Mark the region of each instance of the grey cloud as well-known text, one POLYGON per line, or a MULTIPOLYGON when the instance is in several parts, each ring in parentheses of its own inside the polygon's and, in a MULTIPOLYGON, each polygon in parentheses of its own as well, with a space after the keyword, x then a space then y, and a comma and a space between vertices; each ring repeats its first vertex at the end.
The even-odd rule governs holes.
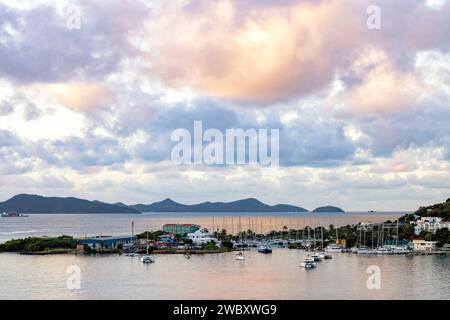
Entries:
POLYGON ((119 64, 123 55, 129 52, 126 37, 129 30, 141 21, 144 11, 140 2, 112 2, 108 4, 97 1, 81 1, 82 9, 82 29, 70 29, 66 27, 67 17, 59 16, 54 8, 50 6, 41 6, 25 11, 19 11, 0 4, 0 32, 7 40, 0 48, 0 74, 16 82, 22 83, 39 81, 44 82, 56 82, 79 78, 87 78, 92 81, 98 79, 113 71, 119 64), (20 34, 20 41, 13 36, 7 34, 3 26, 7 23, 20 34))

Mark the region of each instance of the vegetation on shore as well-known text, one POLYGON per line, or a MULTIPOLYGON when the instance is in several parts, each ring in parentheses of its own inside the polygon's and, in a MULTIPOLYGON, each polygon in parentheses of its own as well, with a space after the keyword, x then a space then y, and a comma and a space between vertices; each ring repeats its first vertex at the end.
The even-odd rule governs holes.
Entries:
POLYGON ((57 238, 43 237, 30 237, 23 239, 16 239, 10 240, 0 245, 0 252, 14 252, 29 253, 46 252, 54 250, 67 249, 75 249, 78 241, 69 236, 62 236, 57 238))

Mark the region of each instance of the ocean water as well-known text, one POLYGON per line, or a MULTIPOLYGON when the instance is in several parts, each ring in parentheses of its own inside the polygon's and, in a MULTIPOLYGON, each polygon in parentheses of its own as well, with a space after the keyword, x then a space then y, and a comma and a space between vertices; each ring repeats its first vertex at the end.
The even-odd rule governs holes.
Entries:
POLYGON ((26 256, 15 254, 0 254, 0 299, 194 299, 365 299, 450 299, 450 257, 428 256, 360 256, 347 253, 334 255, 333 259, 319 262, 317 268, 308 271, 300 267, 300 261, 307 254, 302 250, 292 250, 285 248, 275 248, 272 254, 261 254, 255 251, 246 252, 246 260, 242 262, 234 259, 234 253, 199 255, 193 255, 191 259, 187 259, 182 255, 156 255, 156 263, 145 265, 137 258, 116 255, 96 256, 70 255, 26 256), (366 271, 376 265, 380 271, 380 289, 368 289, 367 282, 372 275, 366 271), (73 283, 67 270, 75 265, 80 271, 80 288, 74 289, 66 283, 73 283))

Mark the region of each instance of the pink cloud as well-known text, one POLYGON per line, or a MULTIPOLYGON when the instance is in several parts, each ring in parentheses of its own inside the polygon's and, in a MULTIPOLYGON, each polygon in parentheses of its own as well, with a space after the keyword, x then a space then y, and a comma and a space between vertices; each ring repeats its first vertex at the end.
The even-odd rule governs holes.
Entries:
MULTIPOLYGON (((393 86, 408 78, 409 65, 417 50, 430 49, 448 46, 449 31, 440 29, 445 22, 445 15, 450 12, 448 4, 439 10, 428 8, 425 3, 406 1, 375 1, 382 9, 382 30, 368 30, 366 23, 368 17, 366 10, 374 1, 351 0, 344 3, 337 0, 315 2, 311 1, 289 2, 281 5, 271 4, 248 6, 236 1, 203 2, 186 5, 161 6, 144 25, 144 29, 137 33, 149 43, 150 50, 145 53, 150 65, 148 73, 167 86, 175 88, 189 86, 205 94, 244 101, 267 103, 280 101, 315 92, 330 84, 337 72, 351 68, 354 59, 367 48, 376 47, 387 55, 391 62, 391 74, 379 79, 393 86)), ((372 90, 374 73, 370 73, 365 81, 365 92, 372 90)))

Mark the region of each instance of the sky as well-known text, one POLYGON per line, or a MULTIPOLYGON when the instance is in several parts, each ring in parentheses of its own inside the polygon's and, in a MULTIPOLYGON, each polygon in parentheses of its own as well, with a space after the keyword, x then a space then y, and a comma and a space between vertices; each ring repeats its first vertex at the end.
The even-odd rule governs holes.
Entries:
POLYGON ((20 192, 50 196, 71 196, 108 202, 149 203, 167 198, 189 204, 207 201, 228 201, 253 197, 269 204, 286 203, 311 209, 323 205, 335 205, 347 210, 411 210, 450 198, 450 1, 442 0, 283 0, 217 0, 132 1, 128 0, 32 1, 0 0, 0 202, 20 192), (279 129, 280 167, 268 176, 257 167, 246 165, 177 165, 171 159, 171 133, 178 128, 192 130, 194 121, 202 121, 205 128, 279 129))

